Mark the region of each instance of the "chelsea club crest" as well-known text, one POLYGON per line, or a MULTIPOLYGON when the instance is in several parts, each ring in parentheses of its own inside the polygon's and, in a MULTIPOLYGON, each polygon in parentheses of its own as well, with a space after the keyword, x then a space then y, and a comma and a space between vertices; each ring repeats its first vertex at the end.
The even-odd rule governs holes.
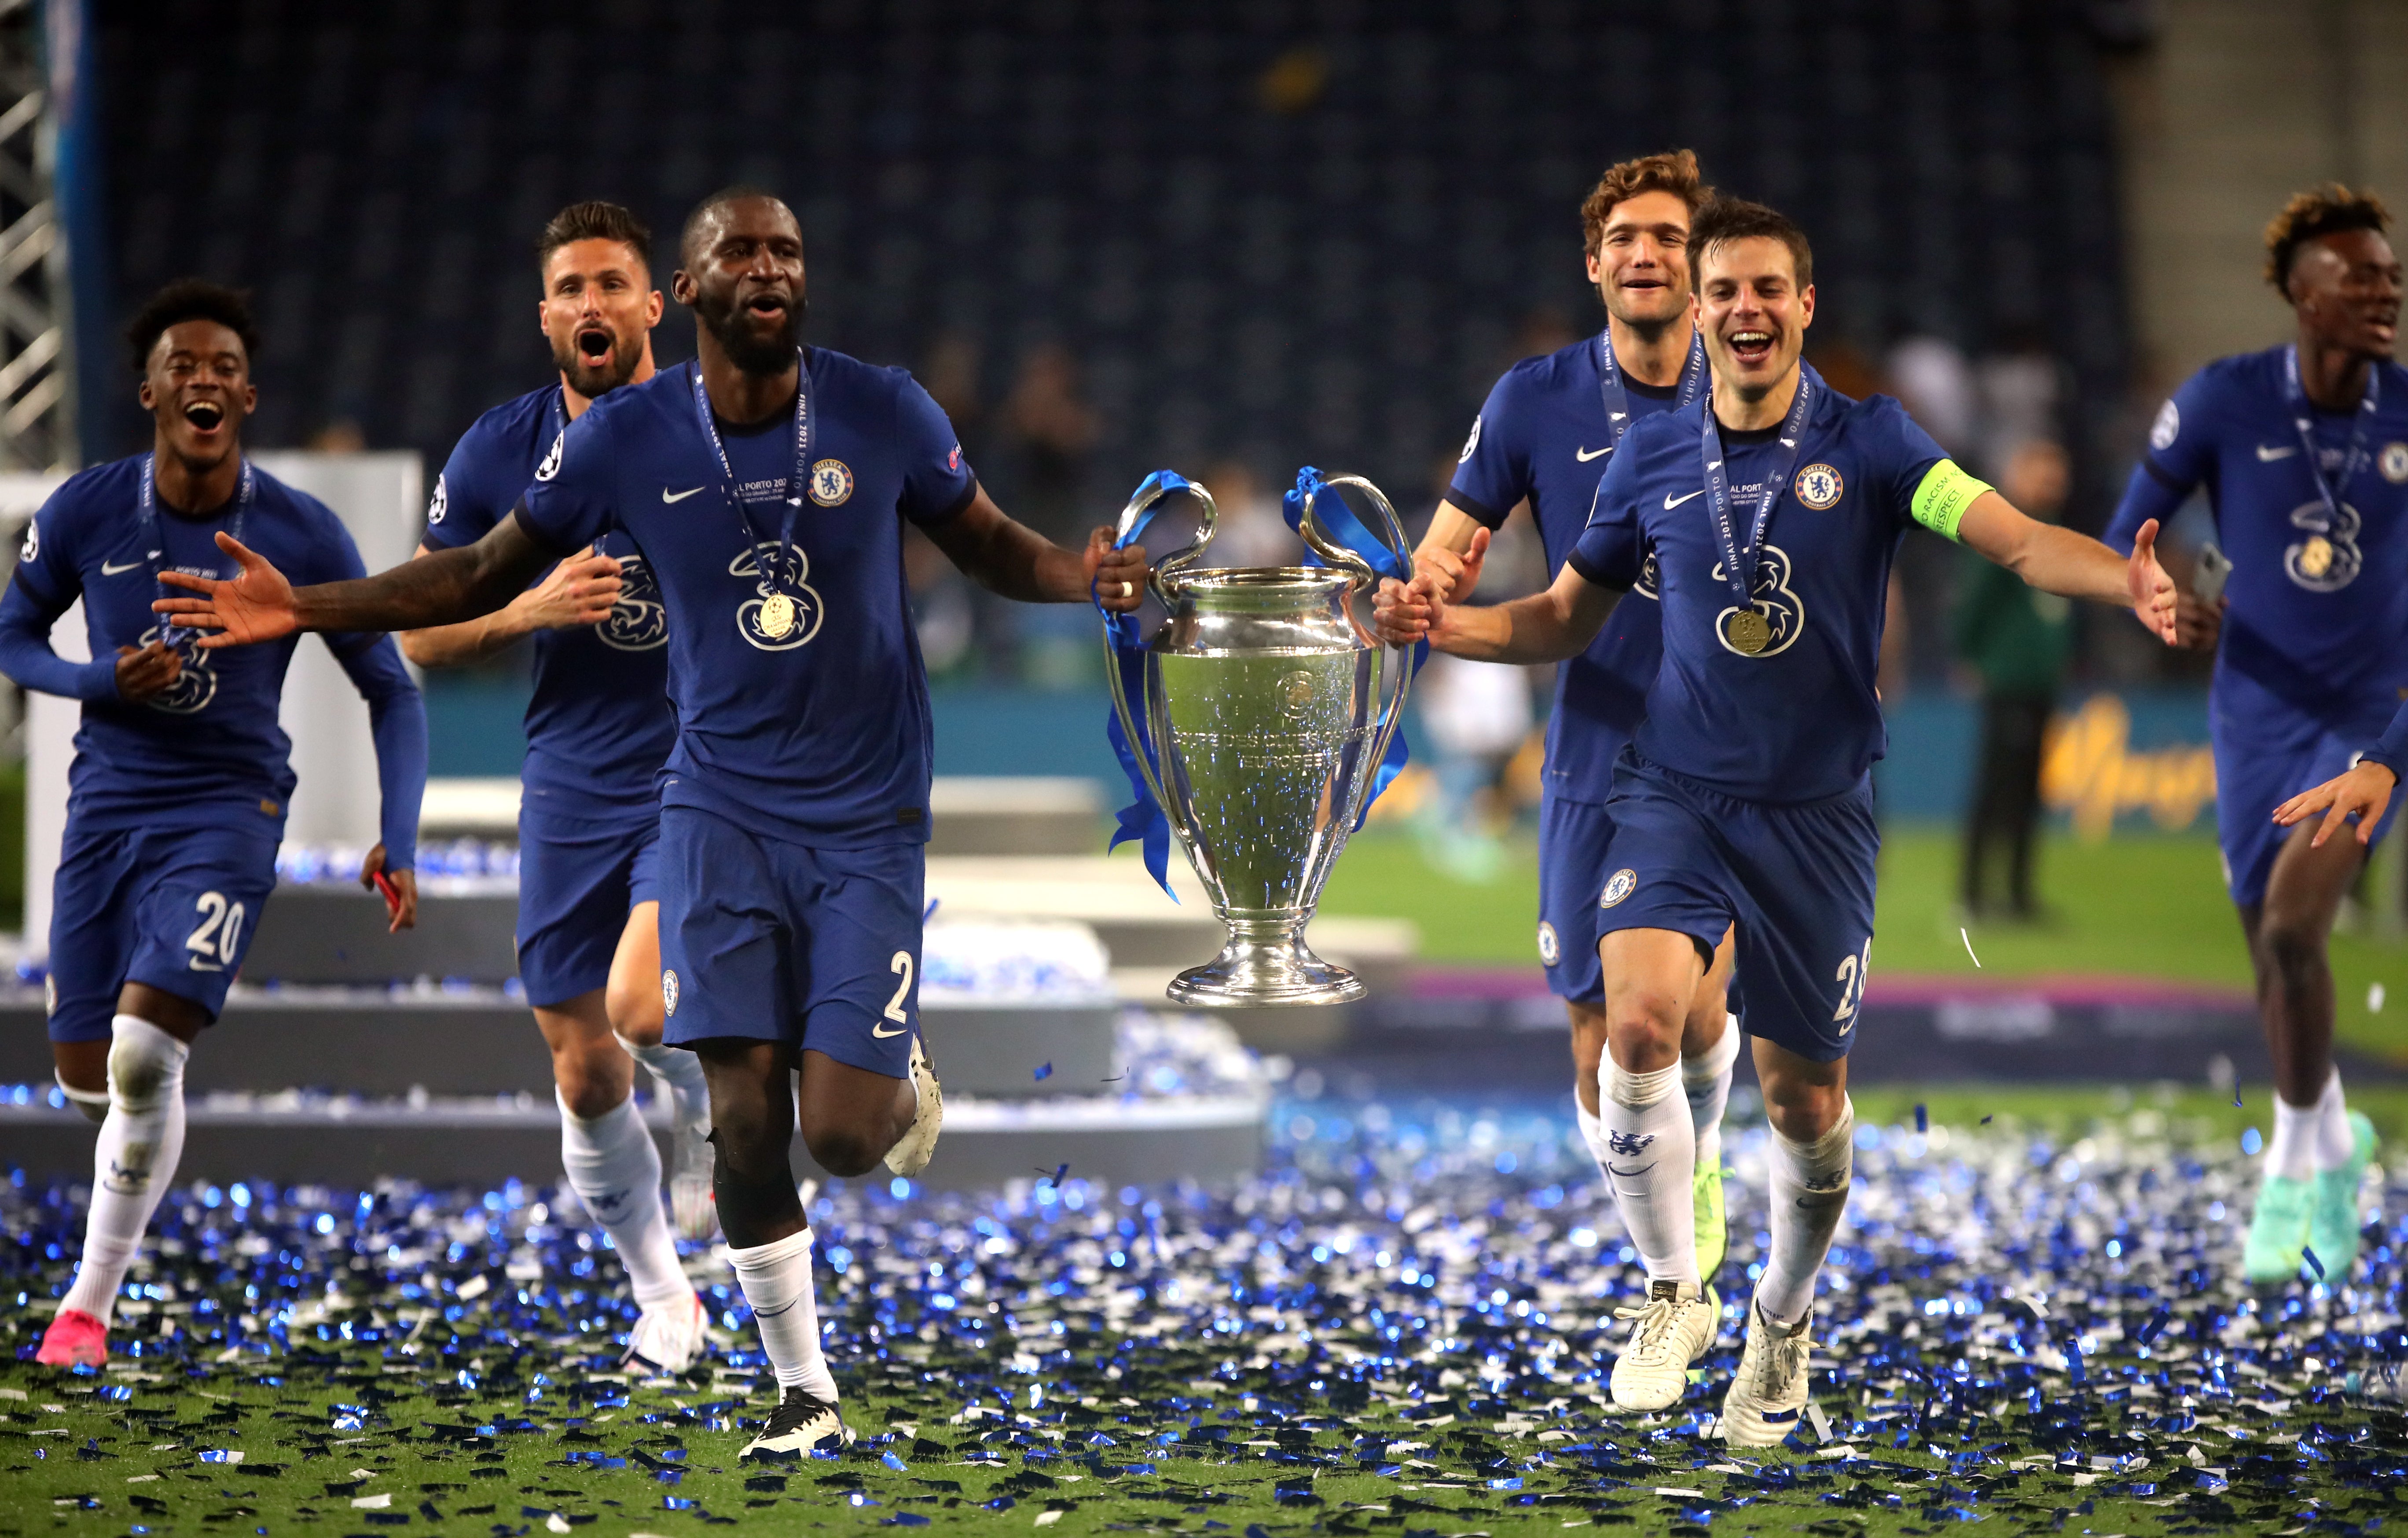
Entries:
POLYGON ((854 485, 853 472, 842 461, 824 458, 812 465, 809 479, 809 492, 812 501, 822 506, 833 507, 845 502, 852 494, 854 485))
POLYGON ((1550 967, 1555 966, 1560 959, 1560 947, 1557 933, 1550 922, 1542 920, 1538 926, 1537 938, 1539 955, 1543 964, 1550 967))
POLYGON ((1609 908, 1616 905, 1629 896, 1636 887, 1635 869, 1625 867, 1612 874, 1603 890, 1599 904, 1600 908, 1609 908))
POLYGON ((1793 483, 1799 501, 1811 509, 1823 510, 1834 506, 1843 494, 1844 483, 1840 472, 1827 463, 1815 463, 1798 472, 1793 483))
POLYGON ((2377 463, 2381 474, 2387 482, 2396 485, 2408 484, 2408 442, 2394 442, 2385 445, 2380 452, 2377 463))
POLYGON ((673 1017, 679 1002, 680 988, 678 975, 674 969, 664 969, 662 975, 662 990, 666 1015, 673 1017))

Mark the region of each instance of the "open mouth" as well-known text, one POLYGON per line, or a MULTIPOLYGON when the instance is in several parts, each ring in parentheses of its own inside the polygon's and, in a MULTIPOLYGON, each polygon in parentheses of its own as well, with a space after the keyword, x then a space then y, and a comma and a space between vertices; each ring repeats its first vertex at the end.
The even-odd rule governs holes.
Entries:
POLYGON ((222 406, 210 401, 196 401, 186 405, 183 410, 184 419, 196 430, 204 433, 212 432, 223 423, 225 413, 222 406))
POLYGON ((575 337, 575 345, 580 360, 588 364, 598 366, 609 361, 614 349, 615 339, 608 330, 598 327, 589 327, 580 331, 575 337))
POLYGON ((1772 354, 1774 339, 1772 333, 1759 330, 1745 330, 1731 334, 1727 339, 1729 350, 1737 363, 1752 366, 1767 362, 1772 354))
POLYGON ((755 295, 747 301, 744 307, 748 313, 765 320, 782 320, 788 309, 788 304, 784 296, 772 292, 766 292, 755 295))

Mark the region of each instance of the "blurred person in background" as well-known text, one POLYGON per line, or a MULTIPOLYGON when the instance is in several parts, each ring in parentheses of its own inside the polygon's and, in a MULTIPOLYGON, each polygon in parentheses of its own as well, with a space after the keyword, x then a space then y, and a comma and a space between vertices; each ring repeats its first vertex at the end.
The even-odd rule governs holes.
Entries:
POLYGON ((1216 514, 1215 535, 1205 555, 1208 564, 1216 567, 1296 566, 1304 560, 1305 548, 1299 536, 1284 524, 1280 498, 1267 491, 1242 461, 1224 458, 1209 466, 1203 483, 1214 499, 1216 514))
MULTIPOLYGON (((1971 916, 2031 921, 2040 916, 2032 890, 2032 854, 2041 812, 2040 781, 2044 733, 2062 683, 2073 638, 2070 600, 2031 588, 2012 572, 1966 552, 1954 626, 1955 654, 1980 677, 1984 729, 1975 791, 1967 818, 1961 887, 1964 907, 1971 916), (2007 865, 2004 900, 1992 896, 1990 873, 2000 856, 2007 865)), ((2071 481, 2070 461, 2060 444, 2036 437, 2008 454, 2000 492, 2036 520, 2059 523, 2071 481)))
MULTIPOLYGON (((1001 435, 1011 469, 1010 488, 1017 515, 1027 526, 1058 544, 1079 546, 1092 520, 1081 508, 1091 451, 1099 431, 1095 414, 1081 396, 1076 363, 1063 345, 1048 341, 1033 348, 1024 358, 1011 392, 1002 406, 1001 435)), ((1007 604, 991 595, 981 604, 982 629, 1011 636, 1006 654, 1019 679, 1042 688, 1074 688, 1092 682, 1099 664, 1092 615, 1071 608, 1049 610, 1007 604)))
POLYGON ((2402 297, 2402 267, 2385 234, 2391 219, 2378 198, 2336 185, 2295 195, 2267 227, 2265 277, 2294 311, 2296 339, 2281 347, 2216 360, 2190 377, 2161 407, 2105 538, 2122 548, 2147 520, 2167 520, 2203 484, 2230 573, 2217 605, 2186 600, 2180 617, 2183 644, 2217 653, 2209 712, 2225 877, 2249 949, 2275 1082, 2276 1112, 2244 1248, 2243 1272, 2253 1285, 2277 1285, 2300 1275, 2311 1249, 2322 1280, 2343 1286, 2359 1246, 2358 1189, 2376 1143, 2370 1120, 2347 1110, 2332 1053, 2335 999, 2327 945, 2341 903, 2389 819, 2380 816, 2360 838, 2315 842, 2313 828, 2281 829, 2272 819, 2278 805, 2338 776, 2383 732, 2408 681, 2408 375, 2393 360, 2402 297))

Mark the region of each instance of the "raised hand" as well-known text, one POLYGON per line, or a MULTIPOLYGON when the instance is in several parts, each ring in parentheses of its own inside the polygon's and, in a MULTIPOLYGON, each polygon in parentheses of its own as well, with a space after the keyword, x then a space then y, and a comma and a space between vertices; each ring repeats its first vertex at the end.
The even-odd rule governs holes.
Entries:
POLYGON ((181 674, 180 652, 156 640, 140 648, 123 646, 118 647, 115 676, 118 693, 126 703, 142 704, 155 698, 173 686, 181 674))
POLYGON ((521 606, 530 629, 575 628, 598 623, 609 618, 622 591, 621 564, 616 559, 597 553, 591 547, 558 563, 543 581, 513 600, 514 606, 521 606))
POLYGON ((200 593, 197 598, 165 598, 153 601, 152 609, 187 627, 212 632, 197 638, 196 645, 206 649, 268 641, 292 634, 299 628, 297 608, 292 585, 271 563, 221 531, 214 536, 219 548, 236 559, 240 574, 231 580, 202 577, 173 570, 162 570, 159 580, 200 593))
POLYGON ((2158 529, 2157 520, 2148 520, 2138 532, 2127 569, 2127 590, 2137 618, 2170 647, 2180 643, 2177 619, 2178 595, 2176 587, 2156 557, 2155 543, 2158 529))
POLYGON ((2272 819, 2281 826, 2293 826, 2320 811, 2327 815, 2311 839, 2311 847, 2321 847, 2354 813, 2358 819, 2357 839, 2362 845, 2370 845, 2399 780, 2392 771, 2379 762, 2361 761, 2342 776, 2287 800, 2275 809, 2272 819))
POLYGON ((1081 557, 1090 591, 1105 608, 1119 612, 1133 612, 1141 603, 1146 592, 1147 561, 1142 546, 1114 548, 1114 532, 1107 526, 1094 529, 1081 557))
POLYGON ((1484 527, 1474 529, 1468 549, 1458 554, 1442 547, 1430 548, 1415 552, 1415 575, 1433 577, 1435 591, 1442 598, 1451 601, 1468 598, 1479 584, 1491 541, 1491 532, 1484 527))

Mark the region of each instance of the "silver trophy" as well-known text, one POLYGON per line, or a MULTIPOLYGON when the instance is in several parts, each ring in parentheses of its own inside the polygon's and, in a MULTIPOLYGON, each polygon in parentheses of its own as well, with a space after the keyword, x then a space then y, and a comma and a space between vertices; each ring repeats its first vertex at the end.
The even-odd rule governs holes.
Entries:
MULTIPOLYGON (((1114 671, 1113 704, 1147 783, 1230 936, 1217 959, 1180 974, 1166 990, 1172 1003, 1215 1006, 1321 1004, 1361 999, 1367 988, 1355 975, 1313 954, 1302 937, 1399 722, 1411 672, 1406 649, 1383 647, 1354 614, 1354 600, 1370 597, 1378 577, 1363 559, 1326 534, 1306 497, 1298 532, 1326 566, 1193 569, 1213 537, 1217 511, 1205 488, 1189 484, 1203 511, 1196 539, 1154 566, 1149 585, 1169 613, 1145 648, 1142 708, 1160 770, 1149 762, 1114 671)), ((1326 485, 1356 488, 1378 509, 1394 549, 1408 557, 1405 535, 1390 503, 1369 480, 1341 475, 1326 485)), ((1125 507, 1117 530, 1124 537, 1174 489, 1147 487, 1125 507)))

